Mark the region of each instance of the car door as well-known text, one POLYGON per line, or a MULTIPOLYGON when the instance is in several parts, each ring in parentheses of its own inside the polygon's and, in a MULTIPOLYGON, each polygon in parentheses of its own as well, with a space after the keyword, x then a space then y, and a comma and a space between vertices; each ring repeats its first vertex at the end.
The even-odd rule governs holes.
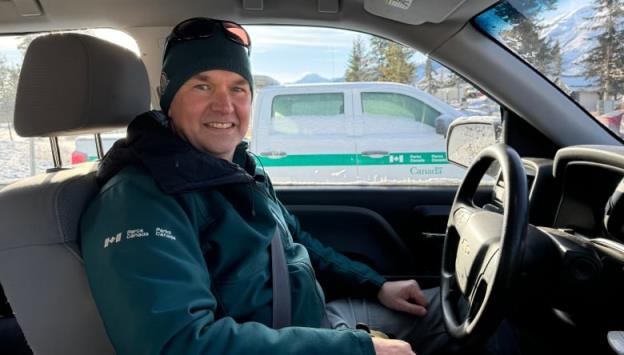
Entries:
POLYGON ((319 87, 315 86, 285 87, 269 90, 259 95, 253 120, 254 126, 252 140, 252 150, 256 153, 261 164, 266 168, 270 168, 272 179, 281 183, 342 183, 356 178, 355 143, 351 138, 353 134, 352 121, 352 98, 349 92, 338 86, 319 87))
POLYGON ((463 169, 450 165, 446 158, 446 145, 444 135, 436 133, 435 124, 437 118, 444 114, 434 103, 428 102, 426 96, 416 97, 406 89, 398 85, 392 86, 385 84, 378 85, 370 84, 365 87, 354 90, 353 109, 355 113, 354 125, 356 129, 356 149, 358 153, 358 178, 363 181, 374 182, 382 180, 398 183, 408 183, 425 179, 438 179, 443 178, 458 179, 463 175, 463 169))

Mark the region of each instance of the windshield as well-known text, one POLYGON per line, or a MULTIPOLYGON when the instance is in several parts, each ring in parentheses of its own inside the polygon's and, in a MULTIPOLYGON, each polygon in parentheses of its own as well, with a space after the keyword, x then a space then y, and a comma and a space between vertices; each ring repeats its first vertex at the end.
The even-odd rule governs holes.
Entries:
POLYGON ((582 106, 607 128, 620 137, 624 137, 624 121, 622 117, 624 113, 624 31, 624 9, 620 0, 509 0, 500 3, 477 17, 474 22, 477 27, 489 34, 525 60, 582 106))

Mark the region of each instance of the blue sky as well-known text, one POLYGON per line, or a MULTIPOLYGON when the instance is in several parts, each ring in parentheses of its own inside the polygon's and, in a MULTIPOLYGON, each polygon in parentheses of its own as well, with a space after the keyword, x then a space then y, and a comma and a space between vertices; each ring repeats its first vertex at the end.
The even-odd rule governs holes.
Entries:
POLYGON ((328 78, 340 77, 344 75, 353 40, 358 36, 365 37, 355 32, 324 28, 290 27, 246 26, 252 40, 252 54, 251 58, 253 69, 256 74, 268 75, 283 83, 295 81, 308 73, 315 73, 328 78))

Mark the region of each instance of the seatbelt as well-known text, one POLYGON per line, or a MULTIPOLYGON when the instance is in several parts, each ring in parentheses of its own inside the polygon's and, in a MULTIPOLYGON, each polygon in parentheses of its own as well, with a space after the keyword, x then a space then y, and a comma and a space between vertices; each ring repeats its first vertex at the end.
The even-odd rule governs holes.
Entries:
POLYGON ((271 257, 273 296, 273 319, 272 323, 274 329, 279 329, 291 325, 291 296, 289 280, 289 275, 281 237, 280 227, 277 224, 271 244, 271 257))

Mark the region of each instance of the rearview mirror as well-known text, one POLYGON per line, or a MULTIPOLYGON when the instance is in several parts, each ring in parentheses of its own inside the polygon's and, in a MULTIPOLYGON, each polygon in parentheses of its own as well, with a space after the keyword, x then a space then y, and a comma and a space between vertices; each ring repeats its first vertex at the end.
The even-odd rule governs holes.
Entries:
POLYGON ((469 167, 479 153, 486 147, 501 141, 502 125, 499 117, 493 116, 478 116, 476 117, 468 117, 455 120, 449 127, 447 135, 447 158, 449 162, 465 167, 469 167))

